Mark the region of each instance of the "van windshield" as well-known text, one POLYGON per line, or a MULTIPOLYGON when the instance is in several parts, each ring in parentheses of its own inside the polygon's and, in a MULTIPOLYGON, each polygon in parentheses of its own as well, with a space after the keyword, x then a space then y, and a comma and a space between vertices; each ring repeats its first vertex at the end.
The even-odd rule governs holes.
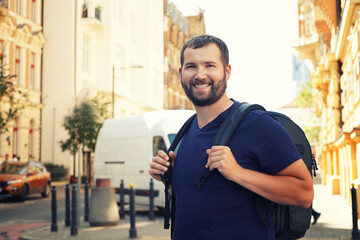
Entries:
POLYGON ((171 145, 173 141, 174 141, 176 134, 168 134, 168 137, 169 139, 171 145))
MULTIPOLYGON (((169 137, 170 144, 172 144, 176 136, 176 134, 168 134, 168 139, 169 137)), ((180 141, 178 145, 176 147, 174 151, 175 154, 177 154, 178 149, 181 141, 180 141)))

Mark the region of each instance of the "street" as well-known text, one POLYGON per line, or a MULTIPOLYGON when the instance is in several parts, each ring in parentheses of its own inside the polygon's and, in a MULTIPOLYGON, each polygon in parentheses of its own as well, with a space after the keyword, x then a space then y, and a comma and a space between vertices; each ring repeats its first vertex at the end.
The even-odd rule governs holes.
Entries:
MULTIPOLYGON (((33 195, 29 195, 24 202, 20 202, 10 197, 0 198, 0 239, 8 239, 6 238, 14 239, 27 229, 51 223, 51 196, 47 198, 42 198, 40 194, 33 195)), ((65 218, 65 185, 56 186, 57 196, 57 223, 64 222, 65 218)), ((80 216, 84 217, 84 199, 82 195, 81 201, 80 216)), ((82 190, 80 194, 84 194, 82 190)))
MULTIPOLYGON (((37 194, 28 196, 24 202, 20 202, 15 199, 11 198, 0 198, 0 226, 10 222, 19 221, 27 221, 40 220, 44 221, 51 222, 51 196, 47 198, 42 198, 40 194, 37 194)), ((57 194, 57 218, 59 222, 65 219, 65 186, 56 186, 57 194)), ((82 199, 80 211, 82 217, 84 210, 83 196, 82 199)))

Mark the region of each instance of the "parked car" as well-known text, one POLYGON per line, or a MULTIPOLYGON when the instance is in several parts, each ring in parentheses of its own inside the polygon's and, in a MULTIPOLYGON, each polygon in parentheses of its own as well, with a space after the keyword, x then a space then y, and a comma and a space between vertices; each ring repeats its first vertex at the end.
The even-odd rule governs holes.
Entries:
POLYGON ((27 162, 13 162, 7 163, 1 166, 0 171, 0 196, 12 196, 19 199, 19 200, 24 201, 27 195, 33 194, 40 193, 44 198, 49 196, 51 191, 51 177, 50 172, 47 171, 44 165, 38 162, 32 161, 27 162))

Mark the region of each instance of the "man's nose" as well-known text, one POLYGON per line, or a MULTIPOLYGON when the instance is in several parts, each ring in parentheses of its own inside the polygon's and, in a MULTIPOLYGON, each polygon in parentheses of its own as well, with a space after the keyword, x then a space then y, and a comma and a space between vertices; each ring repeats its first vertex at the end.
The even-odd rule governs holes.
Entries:
POLYGON ((204 67, 200 67, 197 69, 196 76, 194 76, 198 79, 205 79, 206 77, 206 69, 204 67))

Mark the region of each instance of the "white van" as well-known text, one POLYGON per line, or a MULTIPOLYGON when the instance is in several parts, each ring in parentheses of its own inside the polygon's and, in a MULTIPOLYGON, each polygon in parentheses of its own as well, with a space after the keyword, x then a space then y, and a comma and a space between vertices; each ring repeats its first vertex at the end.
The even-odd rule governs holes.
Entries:
MULTIPOLYGON (((129 185, 133 184, 137 194, 145 192, 149 190, 151 177, 148 173, 150 163, 152 158, 160 150, 164 150, 168 149, 176 134, 185 121, 195 112, 191 110, 165 110, 163 111, 156 111, 130 117, 114 119, 107 119, 100 130, 97 140, 94 159, 94 179, 109 178, 111 182, 112 187, 119 188, 121 180, 123 180, 125 189, 129 189, 129 185)), ((160 182, 154 180, 154 189, 159 194, 154 200, 154 205, 160 207, 164 207, 164 185, 160 182)), ((149 197, 138 197, 135 200, 137 204, 149 204, 149 197)))

